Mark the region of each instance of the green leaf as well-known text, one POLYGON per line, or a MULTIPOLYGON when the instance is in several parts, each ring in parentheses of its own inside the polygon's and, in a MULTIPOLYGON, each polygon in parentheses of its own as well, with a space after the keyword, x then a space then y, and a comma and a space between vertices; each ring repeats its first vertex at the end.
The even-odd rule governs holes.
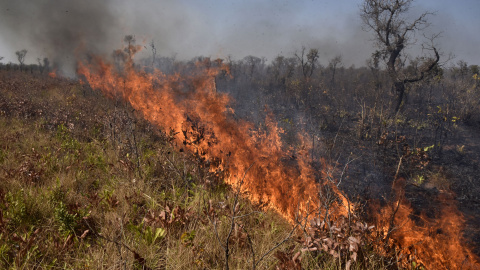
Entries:
POLYGON ((426 152, 434 148, 434 145, 430 145, 432 146, 423 147, 425 148, 423 150, 426 152))
POLYGON ((154 243, 157 239, 162 238, 166 235, 166 231, 162 228, 156 228, 155 233, 155 235, 153 241, 154 243))

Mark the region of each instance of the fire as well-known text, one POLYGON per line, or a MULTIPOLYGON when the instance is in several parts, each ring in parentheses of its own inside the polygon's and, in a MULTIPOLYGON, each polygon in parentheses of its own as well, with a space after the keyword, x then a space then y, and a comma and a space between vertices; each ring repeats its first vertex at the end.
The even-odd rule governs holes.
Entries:
POLYGON ((48 73, 49 77, 54 78, 58 77, 57 76, 57 71, 58 70, 54 69, 52 71, 48 73))
MULTIPOLYGON (((228 72, 228 67, 224 65, 210 66, 206 67, 205 63, 198 62, 189 76, 182 78, 179 74, 166 75, 157 70, 151 73, 135 70, 131 61, 126 61, 123 72, 118 72, 115 66, 97 58, 90 63, 80 62, 77 72, 83 76, 92 88, 101 90, 112 97, 119 96, 128 101, 134 109, 141 112, 145 118, 166 131, 172 131, 178 144, 210 161, 219 160, 216 168, 212 164, 211 170, 223 169, 227 171, 229 176, 226 181, 233 186, 241 186, 241 190, 253 202, 273 208, 291 221, 298 214, 305 215, 309 205, 312 211, 318 203, 318 184, 315 180, 314 171, 309 164, 308 151, 299 151, 297 159, 298 167, 283 166, 285 155, 280 135, 283 131, 277 125, 271 116, 267 117, 264 130, 258 130, 249 122, 236 120, 232 117, 234 112, 229 106, 231 100, 228 95, 215 92, 215 76, 220 72, 228 72), (184 89, 195 89, 189 92, 184 89)), ((346 206, 339 209, 345 213, 346 206)))
POLYGON ((383 229, 383 237, 389 247, 395 247, 399 263, 406 268, 410 268, 412 263, 420 264, 424 266, 428 269, 480 269, 480 265, 476 256, 472 253, 470 249, 464 245, 462 234, 464 228, 465 218, 458 210, 452 193, 442 193, 437 199, 441 207, 435 218, 430 217, 423 213, 419 215, 415 215, 413 210, 409 203, 404 197, 404 179, 400 178, 394 182, 395 202, 391 203, 390 207, 385 207, 379 210, 380 214, 377 218, 377 223, 379 228, 383 229))
MULTIPOLYGON (((322 185, 327 185, 340 198, 332 206, 330 216, 349 216, 355 211, 355 207, 332 182, 328 164, 321 160, 325 170, 318 174, 311 165, 310 158, 306 147, 296 151, 294 165, 287 166, 285 151, 286 147, 281 140, 282 129, 278 127, 272 114, 265 119, 265 129, 256 129, 253 124, 246 121, 233 119, 234 111, 230 106, 231 99, 228 95, 216 91, 215 78, 220 72, 229 73, 228 67, 219 62, 215 64, 203 62, 199 62, 192 66, 188 76, 183 76, 179 74, 167 75, 158 70, 148 73, 135 67, 132 60, 127 58, 122 69, 95 56, 90 62, 79 62, 77 71, 93 89, 99 89, 104 93, 112 97, 120 97, 129 102, 134 109, 142 113, 143 117, 172 135, 177 145, 190 151, 205 159, 210 165, 210 170, 225 170, 228 176, 224 181, 235 187, 241 187, 242 194, 248 197, 251 201, 274 209, 293 223, 295 217, 319 212, 322 185)), ((386 207, 379 210, 378 227, 383 230, 387 242, 400 248, 403 261, 413 261, 421 263, 430 269, 473 269, 478 266, 475 256, 466 248, 462 246, 461 237, 464 219, 453 204, 446 205, 441 212, 441 218, 437 220, 421 216, 422 227, 412 219, 412 209, 404 199, 402 193, 398 192, 395 207, 386 207), (392 216, 392 211, 396 211, 393 220, 388 219, 392 216)), ((306 136, 299 135, 299 139, 304 145, 310 145, 306 136)))

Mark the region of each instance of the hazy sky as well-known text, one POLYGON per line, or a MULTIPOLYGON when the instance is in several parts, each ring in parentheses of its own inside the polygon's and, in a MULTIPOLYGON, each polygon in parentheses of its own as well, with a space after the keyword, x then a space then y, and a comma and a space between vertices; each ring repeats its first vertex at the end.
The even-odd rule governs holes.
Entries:
MULTIPOLYGON (((15 50, 28 49, 26 62, 32 63, 43 57, 66 62, 73 61, 75 49, 84 48, 99 53, 109 53, 114 49, 122 46, 123 37, 128 34, 134 34, 138 42, 147 44, 154 39, 158 55, 167 56, 177 55, 181 60, 197 56, 226 57, 230 55, 236 60, 248 55, 262 56, 270 60, 279 54, 291 56, 303 46, 310 48, 318 48, 321 56, 320 61, 324 66, 336 55, 342 55, 346 66, 353 64, 361 67, 374 50, 371 40, 372 34, 362 30, 359 10, 362 0, 140 0, 133 1, 123 0, 84 0, 80 1, 62 0, 0 0, 0 56, 6 57, 1 62, 16 61, 15 50)), ((430 32, 444 32, 436 44, 446 56, 451 52, 457 57, 452 61, 464 60, 470 64, 480 64, 480 0, 416 0, 410 13, 417 14, 427 10, 437 12, 436 16, 430 17, 430 32)))

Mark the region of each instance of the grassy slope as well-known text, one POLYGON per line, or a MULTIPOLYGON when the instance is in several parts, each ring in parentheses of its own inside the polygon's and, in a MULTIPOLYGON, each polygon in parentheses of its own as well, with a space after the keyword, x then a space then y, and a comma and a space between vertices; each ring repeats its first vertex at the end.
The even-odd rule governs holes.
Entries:
MULTIPOLYGON (((236 194, 221 182, 222 173, 212 174, 192 155, 179 151, 169 142, 169 138, 141 119, 121 102, 109 100, 76 82, 0 71, 0 186, 0 268, 11 269, 118 269, 132 269, 146 267, 157 269, 222 269, 225 265, 225 252, 220 243, 224 246, 231 227, 231 214, 236 194)), ((229 264, 232 269, 250 268, 253 249, 256 261, 289 235, 293 227, 273 212, 265 211, 240 198, 236 206, 238 219, 229 239, 229 264)), ((285 242, 258 263, 258 269, 289 269, 300 266, 290 259, 301 247, 296 232, 285 242)), ((337 261, 321 253, 314 259, 309 252, 301 255, 302 268, 315 268, 332 269, 343 268, 337 261)), ((367 264, 354 265, 353 269, 379 269, 385 266, 376 259, 367 264)))

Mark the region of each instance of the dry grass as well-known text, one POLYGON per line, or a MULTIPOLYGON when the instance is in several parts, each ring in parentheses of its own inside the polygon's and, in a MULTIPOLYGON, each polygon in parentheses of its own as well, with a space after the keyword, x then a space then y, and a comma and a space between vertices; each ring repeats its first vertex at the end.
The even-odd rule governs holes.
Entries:
MULTIPOLYGON (((224 246, 229 243, 229 268, 234 269, 251 269, 253 255, 258 264, 256 269, 286 269, 290 265, 307 269, 343 269, 342 262, 324 253, 302 253, 298 260, 291 259, 303 247, 301 239, 304 235, 301 230, 291 232, 293 226, 272 211, 265 211, 240 197, 235 205, 236 193, 222 182, 222 175, 210 173, 199 160, 190 154, 176 151, 167 136, 137 117, 128 107, 110 100, 76 83, 67 80, 28 76, 12 72, 0 74, 0 198, 0 268, 8 269, 222 269, 226 266, 224 246), (232 228, 232 211, 236 218, 232 228), (277 248, 271 249, 284 240, 277 248)), ((385 267, 378 255, 368 253, 372 258, 352 265, 352 269, 381 269, 385 267)))

